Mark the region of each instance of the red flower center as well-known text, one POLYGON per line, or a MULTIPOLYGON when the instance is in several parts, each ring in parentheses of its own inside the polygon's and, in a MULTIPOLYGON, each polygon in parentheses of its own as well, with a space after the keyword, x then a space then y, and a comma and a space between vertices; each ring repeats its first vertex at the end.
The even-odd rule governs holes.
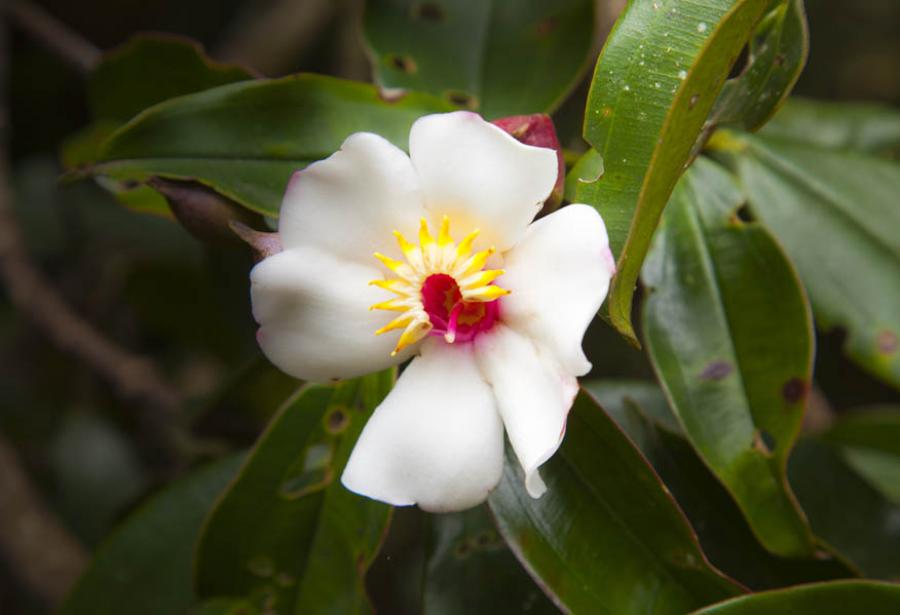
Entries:
POLYGON ((463 302, 459 287, 455 279, 448 274, 438 273, 430 275, 426 278, 421 290, 423 306, 432 324, 431 334, 444 336, 449 343, 471 341, 477 334, 492 327, 497 318, 499 310, 499 299, 487 302, 463 302))

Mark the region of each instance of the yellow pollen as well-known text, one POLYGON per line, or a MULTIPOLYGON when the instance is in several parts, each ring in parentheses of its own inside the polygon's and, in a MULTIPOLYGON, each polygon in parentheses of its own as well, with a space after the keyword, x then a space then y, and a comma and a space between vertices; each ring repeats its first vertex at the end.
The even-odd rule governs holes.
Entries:
MULTIPOLYGON (((373 280, 369 283, 390 292, 397 296, 370 306, 369 310, 385 310, 402 313, 374 333, 378 335, 399 329, 403 329, 392 355, 421 340, 434 328, 424 307, 422 289, 425 282, 431 275, 444 274, 453 277, 465 302, 488 303, 510 292, 491 283, 505 273, 503 269, 485 269, 487 261, 495 251, 493 247, 472 254, 473 245, 479 234, 479 229, 475 229, 457 244, 450 233, 450 219, 443 215, 436 240, 431 233, 426 218, 421 218, 418 235, 419 245, 409 242, 400 231, 393 231, 404 260, 397 260, 380 253, 373 254, 387 269, 395 274, 395 278, 373 280)), ((443 337, 449 343, 453 343, 455 336, 449 333, 443 337)))

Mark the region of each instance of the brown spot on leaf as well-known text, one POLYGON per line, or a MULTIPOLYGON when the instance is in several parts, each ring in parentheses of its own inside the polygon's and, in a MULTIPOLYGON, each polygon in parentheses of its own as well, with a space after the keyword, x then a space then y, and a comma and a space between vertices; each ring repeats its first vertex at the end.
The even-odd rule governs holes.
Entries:
POLYGON ((781 393, 783 397, 788 403, 793 404, 798 402, 804 399, 808 391, 808 385, 803 379, 794 377, 787 381, 782 387, 781 393))
POLYGON ((460 107, 464 107, 471 110, 477 109, 479 105, 477 98, 465 92, 459 91, 449 91, 445 93, 445 98, 452 104, 460 107))
POLYGON ((454 555, 459 558, 464 558, 468 556, 472 550, 472 546, 468 540, 464 540, 458 543, 454 549, 454 555))
POLYGON ((878 335, 877 342, 878 350, 884 354, 892 354, 897 351, 898 347, 900 347, 900 341, 898 338, 897 334, 889 330, 884 330, 878 335))
POLYGON ((387 56, 387 63, 393 68, 407 74, 415 74, 417 71, 417 64, 411 57, 393 54, 387 56))
POLYGON ((536 29, 536 35, 540 38, 545 38, 557 28, 558 24, 558 20, 554 17, 547 17, 538 22, 536 29))
POLYGON ((693 109, 696 105, 700 98, 699 94, 696 94, 692 95, 689 101, 689 109, 693 109))
POLYGON ((784 65, 786 57, 783 53, 777 53, 773 59, 773 66, 780 67, 784 65))
POLYGON ((329 433, 336 434, 343 432, 346 429, 350 422, 350 416, 348 411, 343 408, 339 407, 333 409, 326 417, 325 424, 326 428, 329 433))
POLYGON ((412 12, 413 17, 418 19, 435 22, 442 22, 445 18, 445 12, 442 6, 435 2, 423 2, 414 6, 412 12))
POLYGON ((733 365, 726 361, 717 360, 708 364, 700 375, 700 378, 704 380, 721 380, 733 372, 733 365))

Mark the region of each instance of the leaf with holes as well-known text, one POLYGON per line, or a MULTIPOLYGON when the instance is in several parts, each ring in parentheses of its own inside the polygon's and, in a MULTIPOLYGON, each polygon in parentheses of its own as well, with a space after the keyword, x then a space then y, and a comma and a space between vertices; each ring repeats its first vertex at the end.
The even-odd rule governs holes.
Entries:
POLYGON ((658 386, 647 382, 611 381, 588 381, 583 384, 640 449, 670 490, 697 532, 705 554, 716 567, 754 590, 782 587, 799 583, 857 576, 855 571, 839 559, 832 558, 797 560, 773 555, 760 545, 733 499, 699 457, 676 426, 673 431, 671 424, 676 419, 658 386))
POLYGON ((423 612, 427 615, 456 615, 462 613, 498 613, 515 612, 539 614, 558 614, 558 610, 520 566, 497 532, 486 506, 479 507, 457 513, 429 515, 427 519, 428 536, 424 606, 423 612))
POLYGON ((737 217, 743 196, 727 172, 708 160, 698 159, 676 188, 642 275, 649 292, 644 309, 644 332, 651 360, 663 387, 693 446, 735 499, 761 543, 773 553, 788 557, 811 557, 817 549, 816 541, 795 501, 786 480, 786 461, 801 425, 812 368, 813 335, 808 305, 795 273, 772 237, 758 224, 746 224, 737 217))
POLYGON ((676 182, 690 159, 695 143, 731 67, 766 8, 770 0, 666 0, 652 1, 632 0, 620 16, 598 60, 585 111, 584 136, 602 157, 606 170, 597 182, 579 185, 575 200, 595 206, 602 214, 609 232, 611 248, 618 259, 618 269, 607 301, 611 324, 637 345, 631 321, 632 301, 641 266, 663 209, 676 182))
POLYGON ((818 326, 826 331, 839 326, 847 331, 845 348, 850 357, 873 374, 900 388, 900 212, 897 197, 900 192, 900 165, 870 156, 757 136, 731 133, 737 168, 752 211, 780 241, 796 266, 812 302, 818 326))
POLYGON ((308 386, 285 405, 260 438, 237 477, 207 518, 198 546, 195 564, 195 585, 200 598, 233 597, 246 599, 265 611, 353 614, 369 610, 362 579, 381 543, 390 515, 390 506, 348 492, 338 479, 368 416, 389 391, 393 381, 392 370, 331 386, 308 386))
POLYGON ((790 480, 815 532, 857 565, 868 576, 892 580, 900 578, 900 531, 900 508, 856 471, 838 449, 818 440, 803 439, 798 444, 789 464, 790 480))
POLYGON ((742 589, 708 564, 690 527, 669 494, 640 453, 588 393, 581 392, 569 415, 566 436, 559 451, 540 470, 549 490, 538 500, 527 495, 514 454, 508 448, 504 476, 488 500, 499 530, 525 567, 564 611, 578 613, 633 613, 644 612, 680 614, 739 593, 742 589))
POLYGON ((776 613, 782 613, 794 615, 845 615, 849 612, 859 613, 884 614, 900 612, 900 585, 867 581, 836 581, 836 582, 812 584, 740 597, 699 610, 693 615, 770 615, 776 613))
POLYGON ((238 469, 242 457, 236 455, 199 470, 176 482, 151 499, 128 518, 97 551, 89 567, 79 580, 60 610, 61 615, 119 615, 126 613, 137 615, 158 615, 162 613, 185 613, 194 600, 191 584, 191 561, 195 541, 206 513, 238 469))
POLYGON ((364 27, 377 83, 386 88, 401 88, 432 93, 454 104, 475 110, 488 119, 511 115, 550 112, 556 108, 578 81, 589 59, 593 44, 594 2, 590 0, 525 1, 519 0, 367 0, 364 27))
POLYGON ((147 110, 112 135, 90 173, 115 182, 118 187, 143 187, 143 182, 154 176, 172 179, 194 179, 239 204, 266 215, 277 215, 284 189, 293 172, 338 150, 344 139, 354 132, 372 131, 405 148, 410 127, 417 118, 427 113, 445 111, 450 108, 435 98, 422 94, 409 94, 390 101, 381 99, 375 87, 318 75, 302 74, 281 79, 237 83, 166 101, 147 110))
POLYGON ((781 107, 802 72, 808 53, 809 43, 805 12, 802 0, 782 0, 764 18, 751 38, 746 66, 739 76, 726 82, 708 121, 710 125, 736 125, 751 131, 759 128, 781 107))

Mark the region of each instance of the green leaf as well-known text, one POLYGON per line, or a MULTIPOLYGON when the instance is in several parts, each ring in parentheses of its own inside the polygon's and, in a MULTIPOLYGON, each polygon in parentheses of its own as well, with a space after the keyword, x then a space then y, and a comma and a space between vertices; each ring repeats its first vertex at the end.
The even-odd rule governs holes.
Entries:
POLYGON ((540 470, 549 490, 540 499, 532 499, 525 490, 521 470, 509 448, 503 478, 489 499, 499 530, 522 563, 562 609, 576 613, 682 613, 741 592, 740 588, 709 565, 682 513, 639 452, 586 392, 580 393, 569 415, 565 439, 559 451, 540 470))
POLYGON ((195 541, 206 513, 218 495, 238 469, 242 457, 234 456, 208 466, 176 482, 150 500, 127 519, 97 552, 90 566, 80 579, 60 611, 62 615, 122 615, 158 615, 162 613, 185 613, 193 601, 191 582, 191 563, 195 541))
POLYGON ((637 381, 588 381, 583 384, 639 448, 671 491, 697 533, 703 550, 713 565, 754 590, 782 587, 799 583, 856 576, 856 572, 837 559, 815 559, 801 560, 784 558, 773 555, 760 545, 733 499, 702 461, 683 435, 668 426, 674 418, 661 390, 654 384, 637 381))
POLYGON ((735 499, 762 544, 773 553, 788 557, 813 556, 817 544, 787 485, 785 464, 801 425, 812 368, 813 337, 809 309, 795 273, 774 240, 759 224, 745 224, 736 216, 742 196, 729 174, 708 160, 698 159, 676 188, 644 270, 644 281, 649 291, 644 310, 644 330, 650 356, 661 383, 693 446, 735 499))
POLYGON ((219 86, 254 78, 246 69, 232 65, 218 63, 207 57, 198 43, 178 36, 161 34, 138 34, 123 45, 107 53, 88 79, 87 88, 89 103, 95 119, 125 122, 145 109, 165 100, 219 86))
POLYGON ((900 388, 900 270, 900 207, 896 207, 900 186, 900 165, 869 156, 748 135, 732 135, 741 149, 737 157, 737 167, 752 211, 780 241, 796 266, 812 302, 818 326, 826 331, 839 326, 848 332, 845 348, 849 356, 873 374, 900 388))
POLYGON ((836 582, 814 584, 744 596, 699 610, 693 615, 770 615, 778 613, 794 615, 846 615, 850 613, 886 614, 900 612, 900 585, 867 581, 838 581, 836 582))
POLYGON ((338 150, 345 137, 360 131, 373 131, 405 149, 411 124, 423 114, 448 110, 449 106, 425 94, 409 94, 390 102, 383 100, 373 86, 310 74, 302 74, 275 80, 261 80, 228 85, 164 102, 145 111, 112 136, 92 172, 120 181, 143 182, 154 175, 174 179, 194 179, 242 205, 266 215, 276 216, 284 190, 293 172, 338 150))
POLYGON ((350 493, 340 482, 340 475, 366 419, 389 391, 393 381, 392 370, 329 387, 309 385, 283 407, 260 438, 239 475, 209 515, 197 549, 195 581, 199 596, 207 598, 226 596, 244 598, 264 610, 305 613, 356 613, 369 611, 362 578, 380 545, 390 517, 390 506, 350 493))
POLYGON ((578 81, 589 59, 593 44, 594 4, 591 0, 559 0, 552 2, 537 0, 433 0, 426 2, 410 0, 368 0, 365 13, 364 28, 377 83, 384 87, 417 90, 440 96, 451 103, 476 110, 489 120, 510 115, 550 112, 556 108, 578 81))
POLYGON ((427 615, 490 614, 509 613, 555 614, 559 612, 521 567, 498 534, 485 505, 458 513, 434 515, 427 517, 430 527, 425 591, 423 612, 427 615))
POLYGON ((838 450, 820 441, 804 439, 798 443, 790 462, 790 480, 815 532, 852 561, 868 576, 894 580, 900 577, 900 507, 888 500, 849 466, 838 450))
POLYGON ((195 608, 190 611, 190 615, 258 615, 258 610, 249 603, 243 600, 235 600, 224 598, 218 598, 206 602, 195 608))
POLYGON ((846 462, 892 502, 900 506, 900 407, 876 407, 856 410, 840 416, 837 423, 822 435, 823 439, 840 447, 846 462))
POLYGON ((564 193, 565 199, 570 202, 577 202, 577 195, 580 183, 591 183, 597 181, 603 174, 604 170, 603 159, 594 149, 588 149, 575 163, 567 175, 565 180, 564 193))
POLYGON ((631 304, 640 269, 661 214, 674 185, 692 156, 693 147, 732 65, 770 0, 631 0, 619 18, 598 60, 585 111, 584 136, 604 159, 605 172, 598 182, 581 185, 575 200, 596 206, 605 220, 613 252, 618 256, 618 268, 607 303, 612 324, 624 335, 637 344, 631 321, 631 304))
POLYGON ((764 136, 791 140, 830 149, 842 149, 881 154, 892 154, 895 159, 900 152, 900 110, 880 104, 821 101, 799 98, 790 98, 785 105, 759 133, 764 136))
POLYGON ((802 72, 808 53, 809 43, 805 12, 802 0, 782 0, 764 18, 754 33, 750 41, 747 64, 739 76, 726 82, 711 114, 709 125, 727 124, 736 125, 751 131, 758 129, 781 107, 802 72))

